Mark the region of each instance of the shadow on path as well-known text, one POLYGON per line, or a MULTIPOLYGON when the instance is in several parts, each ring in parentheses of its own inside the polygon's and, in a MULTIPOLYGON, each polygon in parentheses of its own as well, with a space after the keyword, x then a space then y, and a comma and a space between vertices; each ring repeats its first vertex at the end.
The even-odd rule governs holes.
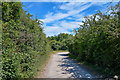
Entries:
POLYGON ((93 75, 90 74, 76 63, 75 61, 71 60, 68 56, 68 54, 63 54, 65 53, 61 54, 57 54, 61 57, 63 57, 59 60, 57 61, 61 63, 63 63, 56 66, 61 67, 62 73, 63 74, 70 74, 72 75, 68 78, 94 78, 93 75))

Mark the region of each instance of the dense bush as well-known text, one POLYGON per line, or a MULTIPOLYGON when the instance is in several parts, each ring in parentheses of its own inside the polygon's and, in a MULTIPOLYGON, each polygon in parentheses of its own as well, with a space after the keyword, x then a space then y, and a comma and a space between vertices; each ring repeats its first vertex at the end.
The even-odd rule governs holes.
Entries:
POLYGON ((53 50, 67 50, 68 49, 67 42, 68 44, 68 40, 69 40, 74 36, 66 33, 61 33, 55 36, 48 37, 49 41, 50 41, 50 45, 53 50))
POLYGON ((31 14, 26 11, 25 12, 22 8, 22 4, 19 2, 3 2, 2 5, 2 78, 6 80, 10 80, 14 78, 30 78, 35 76, 40 66, 41 65, 43 64, 45 60, 49 55, 50 54, 48 54, 51 49, 49 45, 48 41, 45 34, 44 35, 42 27, 42 22, 36 18, 35 20, 33 19, 31 14))
MULTIPOLYGON (((2 26, 1 21, 2 23, 1 19, 2 21, 2 7, 0 6, 0 80, 1 80, 1 75, 2 67, 1 63, 2 61, 1 57, 2 53, 2 26)), ((0 1, 0 5, 2 4, 0 1)))
POLYGON ((75 31, 76 33, 69 47, 69 51, 71 52, 71 56, 74 56, 77 60, 87 62, 91 64, 93 64, 97 66, 102 67, 104 68, 104 72, 105 72, 110 76, 119 75, 120 77, 120 9, 120 4, 118 4, 114 7, 110 7, 108 12, 103 14, 103 13, 99 11, 97 14, 95 14, 92 16, 85 17, 85 21, 83 21, 84 24, 80 26, 78 30, 75 31))

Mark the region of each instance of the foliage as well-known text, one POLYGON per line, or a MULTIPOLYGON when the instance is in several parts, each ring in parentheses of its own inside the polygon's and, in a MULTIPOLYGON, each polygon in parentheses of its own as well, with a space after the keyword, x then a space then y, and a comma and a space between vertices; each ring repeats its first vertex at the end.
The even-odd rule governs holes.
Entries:
POLYGON ((45 57, 49 56, 49 51, 51 51, 48 40, 47 40, 46 36, 43 32, 42 26, 42 22, 36 18, 35 20, 33 19, 31 14, 26 11, 25 12, 22 8, 22 4, 19 2, 3 2, 2 5, 2 55, 3 53, 2 58, 2 78, 6 80, 10 80, 16 78, 14 79, 27 78, 31 78, 35 76, 37 72, 40 65, 43 64, 41 61, 45 61, 45 57))
MULTIPOLYGON (((1 63, 2 61, 1 57, 2 53, 2 26, 1 21, 2 23, 1 19, 2 21, 2 6, 0 6, 0 79, 1 80, 1 75, 2 67, 1 63)), ((0 1, 0 5, 2 4, 0 1)))
POLYGON ((85 21, 83 21, 83 25, 80 25, 79 29, 74 31, 76 32, 76 33, 69 47, 70 54, 72 57, 72 55, 79 61, 87 62, 93 64, 97 66, 104 67, 104 72, 107 73, 107 76, 111 76, 118 75, 120 76, 120 42, 120 13, 119 8, 120 4, 118 3, 115 7, 111 7, 109 8, 109 12, 104 14, 101 12, 100 11, 92 16, 85 17, 85 21))
POLYGON ((68 48, 67 44, 68 46, 68 40, 70 40, 73 36, 74 35, 70 35, 66 33, 61 33, 56 36, 54 36, 48 37, 48 38, 50 42, 51 48, 54 50, 67 50, 68 48))

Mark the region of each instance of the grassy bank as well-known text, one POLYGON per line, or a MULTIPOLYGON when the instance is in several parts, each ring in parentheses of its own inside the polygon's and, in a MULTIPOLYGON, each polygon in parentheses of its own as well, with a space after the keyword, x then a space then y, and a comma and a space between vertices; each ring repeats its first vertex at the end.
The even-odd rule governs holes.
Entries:
POLYGON ((44 75, 43 74, 44 69, 48 62, 52 54, 52 52, 48 53, 50 54, 44 55, 38 60, 40 60, 39 63, 37 71, 37 74, 34 76, 37 78, 40 76, 44 75))

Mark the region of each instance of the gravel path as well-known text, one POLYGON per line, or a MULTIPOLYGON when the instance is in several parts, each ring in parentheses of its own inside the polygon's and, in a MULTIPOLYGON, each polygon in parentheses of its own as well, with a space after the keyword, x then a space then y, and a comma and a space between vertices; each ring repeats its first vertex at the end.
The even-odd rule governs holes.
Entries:
POLYGON ((44 78, 96 78, 91 74, 86 71, 86 70, 81 67, 75 62, 72 60, 67 56, 68 52, 59 52, 61 53, 54 54, 51 59, 47 67, 46 66, 46 70, 44 74, 44 78))

